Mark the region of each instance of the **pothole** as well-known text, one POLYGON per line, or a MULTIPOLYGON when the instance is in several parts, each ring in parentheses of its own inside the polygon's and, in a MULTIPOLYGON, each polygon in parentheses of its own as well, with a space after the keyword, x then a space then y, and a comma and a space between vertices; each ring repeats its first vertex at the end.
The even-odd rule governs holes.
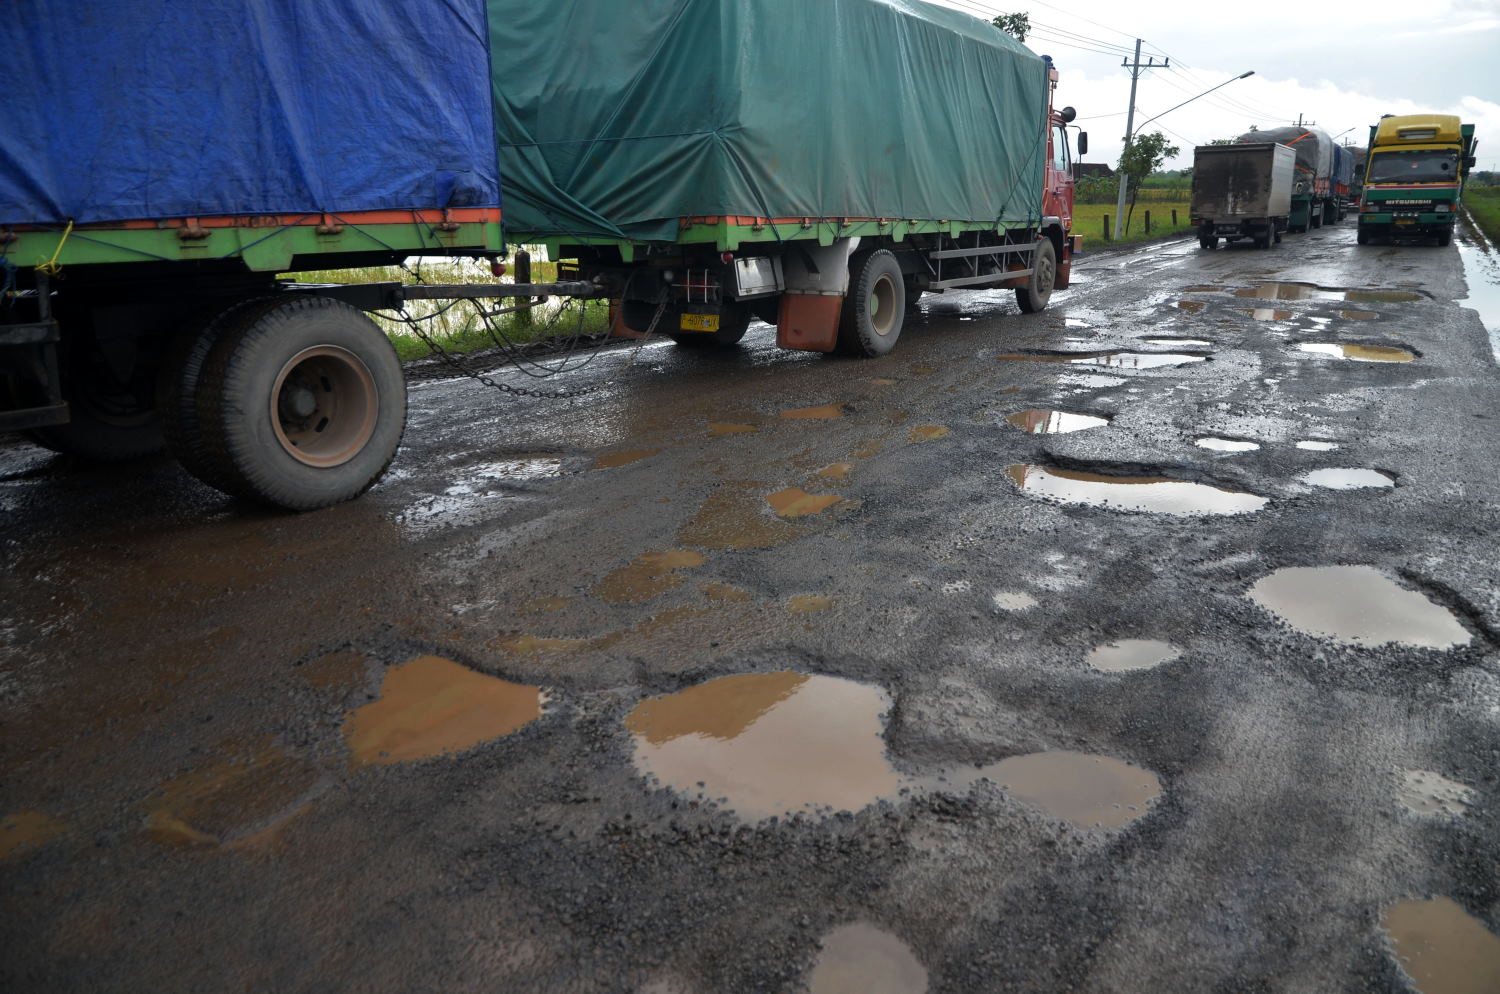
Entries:
POLYGON ((1344 319, 1355 320, 1372 320, 1378 317, 1377 312, 1362 310, 1341 310, 1338 315, 1344 319))
POLYGON ((799 488, 787 488, 765 496, 766 501, 773 509, 778 517, 792 518, 815 515, 844 500, 842 496, 835 494, 814 495, 807 493, 799 488))
POLYGON ((643 553, 629 565, 613 571, 596 586, 595 593, 604 600, 612 602, 642 602, 653 598, 679 585, 682 581, 676 570, 701 566, 706 561, 701 553, 690 549, 674 549, 643 553))
POLYGON ((1027 610, 1038 606, 1039 602, 1036 597, 1026 591, 997 591, 992 598, 992 602, 998 610, 1009 611, 1018 611, 1027 610))
POLYGON ((916 442, 940 439, 950 435, 949 427, 938 425, 922 425, 911 428, 909 432, 909 440, 916 442))
POLYGON ((1252 441, 1209 436, 1198 438, 1195 442, 1196 446, 1206 449, 1223 452, 1243 452, 1259 450, 1260 444, 1252 441))
POLYGON ((1206 308, 1207 303, 1203 301, 1185 300, 1178 300, 1176 307, 1190 313, 1200 313, 1206 308))
POLYGON ((347 714, 343 732, 355 763, 383 765, 463 752, 479 744, 512 733, 540 716, 543 697, 539 687, 517 684, 477 672, 452 661, 436 656, 423 656, 386 670, 379 698, 347 714))
POLYGON ((882 715, 890 709, 892 699, 879 688, 839 678, 783 671, 726 676, 640 703, 624 720, 633 737, 635 765, 643 774, 680 793, 723 799, 740 818, 752 821, 801 812, 857 811, 882 799, 895 799, 905 788, 922 791, 962 792, 987 779, 1020 801, 1079 827, 1116 828, 1147 813, 1149 802, 1161 793, 1160 781, 1149 771, 1114 758, 1060 750, 1020 755, 977 768, 966 767, 934 776, 906 777, 886 757, 882 715))
POLYGON ((1297 449, 1308 451, 1332 451, 1339 448, 1338 443, 1324 440, 1301 440, 1294 443, 1297 449))
POLYGON ((1040 434, 1054 434, 1069 433, 1109 425, 1110 418, 1046 409, 1027 409, 1010 414, 1005 419, 1008 423, 1029 433, 1040 434))
POLYGON ((1345 360, 1369 362, 1405 363, 1414 361, 1416 357, 1414 353, 1406 349, 1395 347, 1352 344, 1322 343, 1303 342, 1297 344, 1298 350, 1307 353, 1319 354, 1345 360))
POLYGON ((1141 339, 1145 344, 1191 349, 1203 349, 1212 348, 1215 343, 1209 340, 1201 339, 1173 337, 1148 337, 1141 339))
POLYGON ((1350 302, 1403 302, 1421 300, 1422 294, 1409 291, 1370 289, 1324 288, 1314 284, 1295 282, 1265 282, 1253 287, 1243 288, 1232 291, 1235 296, 1244 298, 1284 300, 1340 300, 1350 302))
POLYGON ((816 475, 823 478, 839 480, 846 480, 856 465, 852 462, 836 462, 820 469, 816 475))
POLYGON ((1268 498, 1234 490, 1162 477, 1137 477, 1115 476, 1026 464, 1007 466, 1006 472, 1014 484, 1027 494, 1071 504, 1082 504, 1117 510, 1183 515, 1235 515, 1258 511, 1269 502, 1268 498))
POLYGON ((1400 966, 1422 994, 1492 994, 1500 989, 1500 939, 1450 898, 1438 897, 1428 900, 1410 900, 1397 903, 1385 909, 1382 924, 1400 966))
POLYGON ((1181 656, 1181 650, 1170 642, 1147 639, 1125 639, 1095 647, 1087 657, 1088 664, 1096 669, 1109 672, 1125 672, 1153 668, 1181 656))
POLYGON ((1308 472, 1300 478, 1303 482, 1324 488, 1341 490, 1371 488, 1389 488, 1395 485, 1394 479, 1389 475, 1375 470, 1359 468, 1324 468, 1308 472))
POLYGON ((780 417, 788 419, 803 419, 824 420, 842 418, 844 414, 844 406, 841 402, 823 405, 795 409, 781 410, 780 417))
POLYGON ((802 594, 791 596, 788 600, 786 606, 789 613, 796 614, 808 614, 829 611, 833 606, 833 597, 825 595, 802 594))
POLYGON ((723 797, 741 818, 756 820, 819 807, 856 811, 899 791, 900 777, 885 755, 881 715, 891 707, 888 694, 876 687, 837 678, 785 671, 727 676, 640 703, 625 719, 633 735, 637 767, 663 784, 686 794, 700 790, 711 797, 723 797))
POLYGON ((1292 312, 1288 310, 1269 308, 1255 308, 1242 310, 1254 320, 1263 321, 1288 321, 1294 316, 1292 312))
POLYGON ((597 469, 616 468, 646 459, 659 453, 660 449, 641 449, 625 450, 600 456, 592 468, 597 469))
POLYGON ((1450 611, 1416 591, 1405 588, 1380 571, 1368 565, 1342 565, 1336 566, 1283 568, 1255 582, 1247 592, 1253 601, 1301 632, 1354 645, 1370 646, 1392 643, 1413 647, 1447 649, 1467 644, 1472 638, 1450 611))
POLYGON ((866 923, 851 923, 834 928, 820 939, 821 948, 808 981, 808 994, 924 994, 928 989, 928 973, 906 944, 894 935, 866 923))
POLYGON ((190 771, 162 785, 145 804, 147 832, 154 841, 169 845, 246 845, 252 838, 298 816, 310 803, 311 794, 321 778, 313 764, 290 756, 269 741, 249 747, 226 745, 219 752, 190 771))
POLYGON ((39 848, 63 834, 65 830, 63 823, 40 811, 16 811, 0 819, 0 861, 8 860, 39 848))
POLYGON ((708 436, 722 436, 738 434, 754 433, 759 430, 757 426, 749 424, 709 422, 708 436))
POLYGON ((1456 816, 1464 814, 1475 792, 1464 785, 1448 779, 1433 771, 1419 770, 1409 770, 1404 772, 1396 793, 1397 801, 1414 814, 1436 816, 1441 815, 1456 816))
POLYGON ((1091 353, 1020 353, 999 355, 998 359, 1009 361, 1028 361, 1114 368, 1145 369, 1178 366, 1205 361, 1208 356, 1183 353, 1154 353, 1122 351, 1091 353))

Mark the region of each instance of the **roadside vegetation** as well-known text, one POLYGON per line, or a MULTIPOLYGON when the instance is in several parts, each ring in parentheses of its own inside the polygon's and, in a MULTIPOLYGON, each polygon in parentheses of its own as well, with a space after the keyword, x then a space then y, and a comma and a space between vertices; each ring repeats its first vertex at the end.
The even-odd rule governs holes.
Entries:
MULTIPOLYGON (((514 305, 513 300, 445 301, 407 301, 405 319, 390 312, 371 312, 370 317, 386 332, 402 361, 430 356, 432 350, 412 329, 416 323, 446 351, 456 354, 539 341, 545 338, 600 334, 608 329, 607 304, 603 301, 561 301, 554 298, 527 311, 484 318, 481 312, 514 305)), ((312 283, 483 283, 496 281, 486 261, 466 258, 412 257, 404 266, 309 271, 283 274, 283 278, 312 283)), ((532 261, 532 281, 547 282, 556 280, 556 263, 532 261)), ((500 282, 513 282, 508 274, 500 282)))
POLYGON ((1120 239, 1113 239, 1114 218, 1119 186, 1116 176, 1083 175, 1076 184, 1073 232, 1083 238, 1085 251, 1113 244, 1136 244, 1166 236, 1193 231, 1189 218, 1191 178, 1183 172, 1153 172, 1144 178, 1134 196, 1135 205, 1124 234, 1120 239))
POLYGON ((1463 204, 1474 222, 1493 243, 1500 244, 1500 186, 1480 187, 1466 186, 1463 195, 1463 204))

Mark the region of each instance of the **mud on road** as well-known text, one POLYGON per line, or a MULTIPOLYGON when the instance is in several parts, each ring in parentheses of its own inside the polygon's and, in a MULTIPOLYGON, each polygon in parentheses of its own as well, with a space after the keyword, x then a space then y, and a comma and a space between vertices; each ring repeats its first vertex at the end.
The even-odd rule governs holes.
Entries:
MULTIPOLYGON (((1025 317, 998 291, 924 297, 895 355, 863 362, 776 351, 768 328, 721 354, 648 343, 609 387, 572 403, 519 402, 462 379, 413 383, 410 426, 393 474, 358 503, 300 516, 264 515, 204 490, 165 460, 104 472, 13 442, 0 451, 5 554, 0 814, 1 984, 6 990, 717 991, 1487 991, 1500 989, 1500 555, 1500 381, 1483 324, 1466 308, 1456 248, 1357 248, 1348 225, 1289 239, 1273 251, 1202 251, 1186 242, 1088 259, 1046 313, 1025 317)), ((564 382, 607 378, 632 352, 613 347, 564 382)))

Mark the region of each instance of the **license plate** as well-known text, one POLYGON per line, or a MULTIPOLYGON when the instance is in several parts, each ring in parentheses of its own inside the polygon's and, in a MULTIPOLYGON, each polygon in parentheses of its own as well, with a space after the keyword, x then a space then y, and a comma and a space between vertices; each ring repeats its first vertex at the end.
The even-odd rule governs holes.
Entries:
POLYGON ((1394 222, 1398 225, 1410 225, 1416 223, 1416 219, 1407 217, 1396 217, 1394 222))
POLYGON ((697 314, 685 313, 680 316, 679 330, 689 331, 712 332, 719 330, 719 314, 697 314))

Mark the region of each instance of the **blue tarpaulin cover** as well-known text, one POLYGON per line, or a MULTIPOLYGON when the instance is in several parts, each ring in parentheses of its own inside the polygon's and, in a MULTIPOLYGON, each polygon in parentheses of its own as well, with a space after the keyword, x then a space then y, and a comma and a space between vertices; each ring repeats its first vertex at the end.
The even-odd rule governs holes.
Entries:
POLYGON ((491 207, 499 204, 485 0, 109 0, 10 0, 0 18, 0 47, 6 67, 0 119, 0 223, 83 223, 166 217, 450 207, 491 207))

